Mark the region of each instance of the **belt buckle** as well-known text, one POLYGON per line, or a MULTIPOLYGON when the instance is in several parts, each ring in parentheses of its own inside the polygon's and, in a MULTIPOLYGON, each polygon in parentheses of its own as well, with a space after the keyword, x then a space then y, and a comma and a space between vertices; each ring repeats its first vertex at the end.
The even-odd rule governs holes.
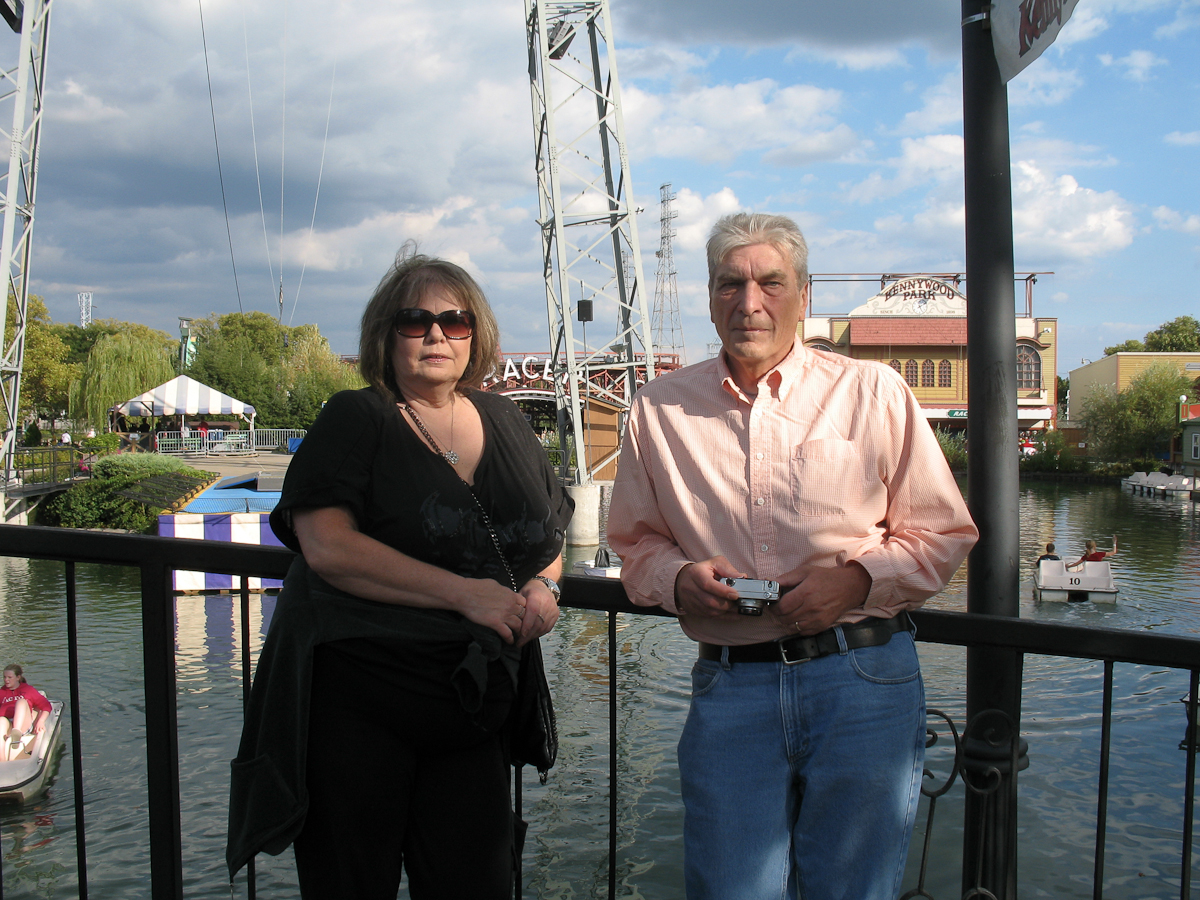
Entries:
POLYGON ((808 662, 820 655, 814 637, 802 636, 778 642, 782 662, 786 665, 795 665, 808 662), (792 649, 803 655, 790 656, 792 649))

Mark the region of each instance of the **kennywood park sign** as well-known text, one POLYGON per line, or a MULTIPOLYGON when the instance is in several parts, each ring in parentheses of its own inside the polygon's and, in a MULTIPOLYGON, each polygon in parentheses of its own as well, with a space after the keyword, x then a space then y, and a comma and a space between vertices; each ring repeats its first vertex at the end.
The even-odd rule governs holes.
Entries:
POLYGON ((916 276, 898 280, 888 285, 864 304, 851 311, 849 316, 936 316, 961 317, 966 315, 966 297, 950 282, 928 276, 916 276))

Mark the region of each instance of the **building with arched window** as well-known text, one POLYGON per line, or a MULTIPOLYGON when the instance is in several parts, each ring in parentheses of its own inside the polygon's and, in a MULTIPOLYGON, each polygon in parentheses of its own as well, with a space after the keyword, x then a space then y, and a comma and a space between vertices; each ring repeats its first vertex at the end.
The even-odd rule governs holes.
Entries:
MULTIPOLYGON (((964 429, 968 410, 966 297, 960 290, 962 277, 954 275, 875 276, 882 290, 845 315, 814 316, 812 302, 800 328, 804 345, 857 358, 877 360, 895 369, 912 389, 931 424, 947 429, 964 429)), ((1056 427, 1056 404, 1057 318, 1032 316, 1032 298, 1027 294, 1027 316, 1014 316, 1014 341, 1016 348, 1016 398, 1019 430, 1036 430, 1056 427)), ((815 275, 809 281, 819 283, 823 276, 815 275)))

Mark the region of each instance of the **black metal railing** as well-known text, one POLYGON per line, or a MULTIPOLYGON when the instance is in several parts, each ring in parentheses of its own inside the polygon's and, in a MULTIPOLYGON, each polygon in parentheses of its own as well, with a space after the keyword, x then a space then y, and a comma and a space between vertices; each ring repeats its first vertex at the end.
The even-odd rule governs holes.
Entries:
MULTIPOLYGON (((88 897, 82 741, 79 722, 79 670, 76 629, 75 566, 79 563, 127 566, 140 569, 143 667, 145 685, 151 896, 157 900, 183 897, 183 846, 181 826, 172 571, 178 569, 275 578, 285 575, 293 554, 280 548, 23 526, 0 526, 0 555, 65 562, 76 840, 80 898, 88 897)), ((912 614, 923 642, 1103 661, 1104 671, 1093 896, 1100 899, 1104 883, 1109 759, 1111 745, 1113 664, 1132 663, 1189 671, 1188 723, 1195 723, 1200 671, 1200 639, 1112 629, 1088 628, 1010 618, 924 610, 912 614)), ((617 775, 617 621, 620 614, 668 615, 660 610, 631 606, 618 582, 601 578, 566 576, 562 605, 604 613, 608 621, 609 747, 608 897, 616 897, 618 780, 617 775)), ((928 830, 936 803, 961 773, 967 791, 986 792, 994 773, 1020 769, 1020 742, 1016 727, 978 716, 963 729, 964 738, 991 747, 990 762, 964 773, 958 728, 943 713, 930 712, 946 721, 958 751, 950 777, 941 785, 925 791, 930 798, 928 830)), ((1190 897, 1195 789, 1196 727, 1187 726, 1180 866, 1180 898, 1190 897)), ((241 592, 243 690, 250 684, 249 593, 244 577, 241 592)), ((925 863, 923 859, 920 886, 907 896, 924 896, 925 863)), ((247 897, 256 897, 252 863, 247 884, 247 897)), ((965 894, 986 896, 965 887, 965 894)), ((0 900, 4 893, 0 870, 0 900)))
MULTIPOLYGON (((25 493, 40 493, 42 488, 69 483, 90 477, 90 472, 84 464, 85 455, 79 449, 69 446, 55 447, 19 448, 13 451, 12 476, 18 479, 25 493)), ((21 488, 10 488, 8 493, 22 493, 21 488)))

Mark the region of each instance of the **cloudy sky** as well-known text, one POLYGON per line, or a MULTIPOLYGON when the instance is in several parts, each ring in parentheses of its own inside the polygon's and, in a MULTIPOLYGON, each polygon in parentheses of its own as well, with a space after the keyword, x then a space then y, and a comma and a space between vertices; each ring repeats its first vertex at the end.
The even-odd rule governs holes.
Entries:
MULTIPOLYGON (((77 291, 94 292, 94 316, 139 321, 176 333, 178 317, 261 309, 274 315, 282 276, 285 323, 317 323, 337 352, 355 352, 358 316, 369 293, 406 238, 465 265, 479 278, 499 312, 505 350, 539 352, 548 347, 539 253, 523 4, 509 0, 54 0, 31 282, 56 321, 78 321, 77 291), (214 140, 214 111, 225 190, 223 205, 214 140)), ((677 195, 676 266, 688 356, 702 359, 712 335, 706 309, 702 240, 716 216, 741 208, 790 214, 805 228, 815 273, 961 271, 963 265, 960 16, 957 0, 800 0, 611 0, 632 175, 648 285, 653 287, 661 183, 670 182, 677 195)), ((1196 302, 1200 255, 1200 0, 1082 0, 1054 47, 1009 85, 1017 271, 1054 271, 1037 283, 1034 313, 1060 319, 1060 374, 1181 314, 1200 315, 1196 302)), ((846 312, 872 293, 861 285, 820 285, 813 302, 819 314, 846 312)))

